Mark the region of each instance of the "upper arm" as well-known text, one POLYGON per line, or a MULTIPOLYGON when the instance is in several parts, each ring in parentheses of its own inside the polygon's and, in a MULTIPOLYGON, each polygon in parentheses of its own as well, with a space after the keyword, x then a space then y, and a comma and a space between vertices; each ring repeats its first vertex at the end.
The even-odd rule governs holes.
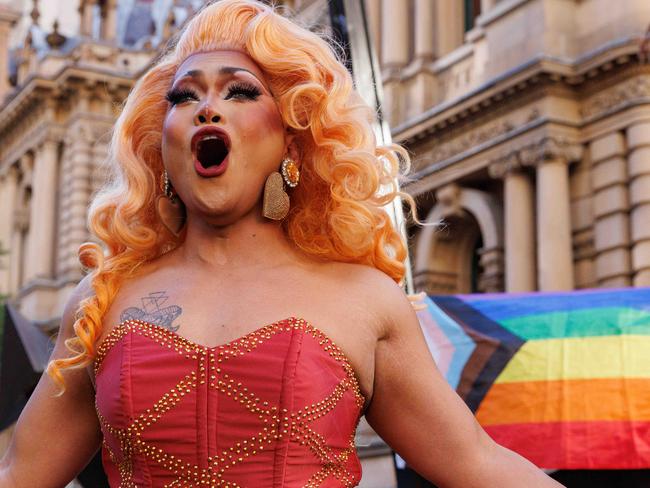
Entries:
MULTIPOLYGON (((45 372, 18 419, 7 453, 0 464, 0 487, 10 486, 16 488, 37 486, 46 488, 63 486, 74 478, 84 467, 99 447, 101 435, 94 407, 94 390, 85 368, 66 370, 64 374, 66 391, 58 396, 59 388, 45 372)), ((74 316, 80 300, 89 294, 90 289, 88 276, 78 285, 65 308, 59 332, 51 359, 65 357, 70 354, 63 342, 74 335, 74 316)))
POLYGON ((489 446, 492 442, 479 426, 471 412, 439 372, 427 346, 416 315, 411 304, 400 289, 394 286, 383 290, 381 303, 386 319, 386 329, 384 337, 378 341, 375 356, 375 376, 373 398, 366 414, 367 419, 376 432, 415 469, 429 480, 444 486, 470 486, 462 482, 462 472, 467 473, 467 462, 476 463, 482 446, 489 446))

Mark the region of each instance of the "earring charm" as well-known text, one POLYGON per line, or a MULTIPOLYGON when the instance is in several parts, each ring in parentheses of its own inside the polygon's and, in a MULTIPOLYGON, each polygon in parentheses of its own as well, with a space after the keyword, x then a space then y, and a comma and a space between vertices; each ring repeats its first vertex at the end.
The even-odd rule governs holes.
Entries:
POLYGON ((263 214, 266 218, 277 221, 282 220, 287 216, 290 208, 290 199, 284 188, 285 183, 289 188, 294 188, 298 185, 300 174, 298 167, 294 160, 287 156, 282 160, 280 170, 270 174, 265 183, 263 198, 263 214))
POLYGON ((164 170, 163 173, 163 189, 162 187, 163 192, 170 200, 174 197, 174 193, 171 187, 170 181, 166 170, 164 170))
POLYGON ((285 157, 282 161, 281 168, 281 172, 284 180, 287 185, 292 188, 295 188, 298 184, 300 177, 300 172, 298 166, 294 160, 289 157, 285 157))
POLYGON ((263 199, 263 206, 262 210, 263 216, 271 220, 280 221, 286 217, 290 208, 290 199, 284 188, 283 176, 279 172, 275 171, 267 177, 264 188, 263 199))
POLYGON ((157 196, 155 204, 156 211, 161 222, 175 237, 179 236, 185 224, 186 218, 186 211, 183 203, 177 195, 169 179, 167 171, 164 169, 162 177, 161 187, 163 194, 157 196))

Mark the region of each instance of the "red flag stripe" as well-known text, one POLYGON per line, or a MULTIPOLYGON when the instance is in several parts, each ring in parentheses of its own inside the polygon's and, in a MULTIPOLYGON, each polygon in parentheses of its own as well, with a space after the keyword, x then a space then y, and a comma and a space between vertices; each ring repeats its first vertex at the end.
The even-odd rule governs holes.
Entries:
POLYGON ((650 422, 633 422, 601 421, 599 422, 559 422, 515 424, 486 426, 485 429, 496 442, 519 453, 541 468, 554 469, 650 469, 650 422))

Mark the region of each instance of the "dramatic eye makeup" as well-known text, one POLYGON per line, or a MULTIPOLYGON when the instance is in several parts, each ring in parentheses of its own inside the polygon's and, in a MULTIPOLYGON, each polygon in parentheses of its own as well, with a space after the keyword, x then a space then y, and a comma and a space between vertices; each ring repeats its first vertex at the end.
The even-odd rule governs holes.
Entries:
POLYGON ((253 84, 244 82, 237 82, 232 84, 228 88, 228 92, 225 98, 226 100, 231 99, 246 99, 255 100, 262 94, 259 88, 253 84))
MULTIPOLYGON (((254 101, 262 94, 261 90, 253 83, 240 81, 232 83, 228 87, 224 100, 250 100, 254 101)), ((186 88, 177 88, 175 89, 171 89, 166 95, 166 100, 173 105, 175 105, 189 100, 198 101, 200 97, 193 90, 186 88)))
POLYGON ((193 100, 198 101, 199 99, 197 95, 194 91, 184 88, 178 89, 173 89, 168 92, 165 97, 167 101, 174 105, 182 102, 188 100, 193 100))

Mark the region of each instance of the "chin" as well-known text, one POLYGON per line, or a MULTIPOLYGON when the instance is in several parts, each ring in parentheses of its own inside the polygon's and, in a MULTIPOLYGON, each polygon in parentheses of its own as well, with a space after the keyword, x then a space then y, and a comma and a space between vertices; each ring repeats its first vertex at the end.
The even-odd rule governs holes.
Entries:
POLYGON ((202 202, 192 208, 188 209, 188 213, 193 214, 200 220, 208 223, 212 225, 222 226, 231 225, 243 217, 247 212, 242 210, 235 202, 223 201, 218 202, 211 200, 212 201, 202 202))

